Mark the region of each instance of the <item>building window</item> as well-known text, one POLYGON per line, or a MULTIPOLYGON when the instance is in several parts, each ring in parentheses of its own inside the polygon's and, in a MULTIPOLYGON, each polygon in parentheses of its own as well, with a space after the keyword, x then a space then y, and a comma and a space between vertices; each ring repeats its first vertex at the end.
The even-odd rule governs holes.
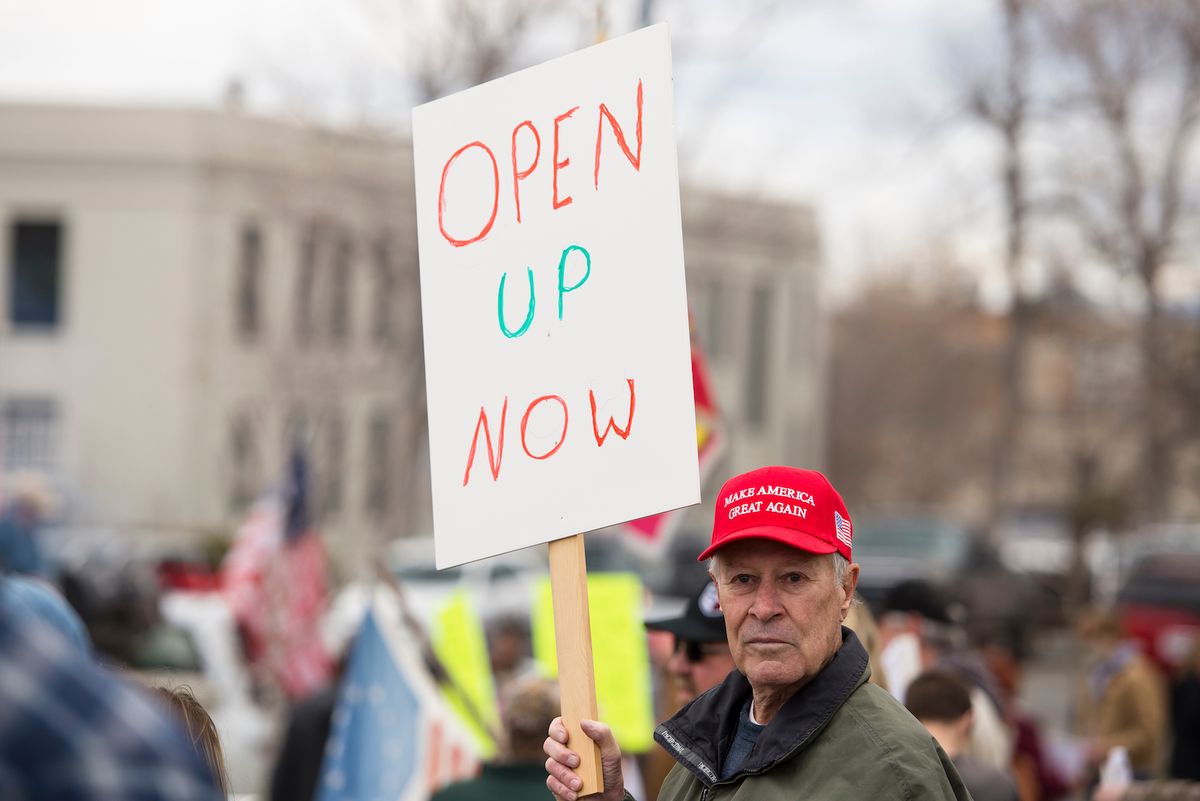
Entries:
POLYGON ((252 339, 261 332, 262 320, 263 245, 261 233, 257 225, 247 224, 242 228, 239 243, 236 308, 237 332, 244 339, 252 339))
POLYGON ((375 283, 373 299, 374 305, 371 332, 373 344, 384 348, 393 343, 395 338, 394 316, 395 298, 397 282, 391 243, 387 237, 383 237, 375 244, 373 266, 375 283))
POLYGON ((3 463, 6 470, 35 470, 43 472, 53 472, 57 466, 58 412, 56 401, 47 398, 10 398, 3 403, 3 417, 0 423, 0 444, 3 448, 3 463))
POLYGON ((242 512, 254 501, 261 489, 260 485, 262 463, 252 419, 245 415, 239 415, 232 420, 230 428, 231 477, 230 492, 230 506, 236 512, 242 512))
POLYGON ((350 325, 352 289, 352 262, 353 252, 349 235, 344 232, 337 239, 333 269, 333 290, 331 294, 330 338, 336 343, 343 344, 348 340, 350 325))
POLYGON ((703 327, 704 335, 701 339, 705 346, 706 356, 714 360, 721 358, 724 354, 724 343, 722 339, 723 334, 725 305, 728 301, 723 292, 721 281, 715 278, 708 283, 706 288, 704 314, 705 318, 703 327))
POLYGON ((294 331, 297 341, 303 344, 311 343, 313 336, 315 289, 319 242, 319 227, 314 221, 304 226, 301 236, 299 251, 300 260, 296 286, 295 324, 294 331))
POLYGON ((339 415, 330 415, 326 421, 323 493, 323 512, 330 515, 335 515, 341 510, 344 481, 345 428, 343 418, 339 415))
POLYGON ((751 290, 749 352, 746 362, 745 407, 744 417, 747 422, 753 425, 761 425, 766 421, 767 407, 769 344, 771 300, 772 296, 770 288, 766 286, 758 286, 751 290))
POLYGON ((366 473, 367 489, 365 501, 367 512, 377 520, 385 518, 389 510, 390 502, 389 492, 390 476, 391 424, 388 415, 378 411, 369 422, 366 473))
POLYGON ((12 223, 10 230, 10 247, 9 320, 14 327, 54 328, 58 326, 61 317, 62 249, 62 225, 56 220, 18 220, 12 223))

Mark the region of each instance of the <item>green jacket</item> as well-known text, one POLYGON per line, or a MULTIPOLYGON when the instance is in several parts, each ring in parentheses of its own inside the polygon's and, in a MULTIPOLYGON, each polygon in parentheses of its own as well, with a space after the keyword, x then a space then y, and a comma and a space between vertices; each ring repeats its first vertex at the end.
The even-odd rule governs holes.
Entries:
POLYGON ((661 801, 841 801, 848 799, 939 799, 965 801, 971 799, 950 760, 924 728, 887 692, 867 681, 870 674, 866 652, 851 630, 843 628, 843 645, 823 670, 784 705, 763 731, 738 774, 720 781, 720 768, 737 728, 739 716, 751 692, 747 679, 736 670, 721 684, 693 701, 655 731, 655 738, 679 763, 669 772, 657 799, 661 801))
POLYGON ((518 763, 484 764, 480 776, 472 780, 450 785, 433 794, 431 801, 543 801, 555 801, 546 784, 547 773, 543 762, 522 762, 518 763))

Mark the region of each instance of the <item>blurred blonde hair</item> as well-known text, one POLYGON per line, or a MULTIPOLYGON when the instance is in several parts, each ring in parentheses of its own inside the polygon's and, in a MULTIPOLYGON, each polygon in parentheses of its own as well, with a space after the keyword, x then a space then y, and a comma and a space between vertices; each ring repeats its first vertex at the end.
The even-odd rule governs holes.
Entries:
POLYGON ((174 715, 184 723, 192 746, 208 766, 223 796, 228 797, 230 793, 229 782, 219 736, 215 725, 210 715, 195 697, 191 689, 185 685, 173 688, 159 687, 153 688, 174 715))
POLYGON ((555 681, 531 674, 513 680, 503 692, 503 716, 509 756, 520 760, 539 757, 551 721, 560 714, 560 698, 558 685, 555 681))
POLYGON ((881 652, 881 639, 879 629, 875 620, 865 602, 856 594, 847 616, 843 624, 855 632, 868 654, 871 671, 870 681, 884 689, 887 689, 886 678, 880 664, 881 652))
POLYGON ((58 508, 57 499, 46 476, 40 472, 28 470, 19 470, 7 476, 7 494, 9 502, 23 504, 39 519, 43 521, 54 516, 58 508))
POLYGON ((1108 640, 1116 640, 1121 638, 1122 634, 1120 622, 1114 609, 1101 607, 1092 607, 1084 612, 1079 621, 1076 628, 1076 634, 1083 641, 1108 640))

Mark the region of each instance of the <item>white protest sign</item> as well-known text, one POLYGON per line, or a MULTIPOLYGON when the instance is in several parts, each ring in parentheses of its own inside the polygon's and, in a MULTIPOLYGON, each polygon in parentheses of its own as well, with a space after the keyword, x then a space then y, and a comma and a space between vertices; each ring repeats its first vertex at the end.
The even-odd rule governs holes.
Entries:
POLYGON ((419 107, 413 112, 413 140, 437 566, 443 568, 699 502, 700 498, 674 127, 669 41, 666 27, 659 24, 419 107))

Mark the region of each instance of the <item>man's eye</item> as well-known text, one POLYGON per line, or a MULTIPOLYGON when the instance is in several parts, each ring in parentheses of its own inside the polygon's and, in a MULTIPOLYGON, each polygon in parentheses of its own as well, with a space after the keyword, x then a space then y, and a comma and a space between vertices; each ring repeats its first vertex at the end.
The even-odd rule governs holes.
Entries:
POLYGON ((804 575, 799 573, 790 573, 785 576, 785 580, 790 583, 802 583, 805 579, 804 575))
POLYGON ((748 584, 751 580, 751 576, 744 574, 739 574, 733 577, 733 582, 739 584, 748 584))

